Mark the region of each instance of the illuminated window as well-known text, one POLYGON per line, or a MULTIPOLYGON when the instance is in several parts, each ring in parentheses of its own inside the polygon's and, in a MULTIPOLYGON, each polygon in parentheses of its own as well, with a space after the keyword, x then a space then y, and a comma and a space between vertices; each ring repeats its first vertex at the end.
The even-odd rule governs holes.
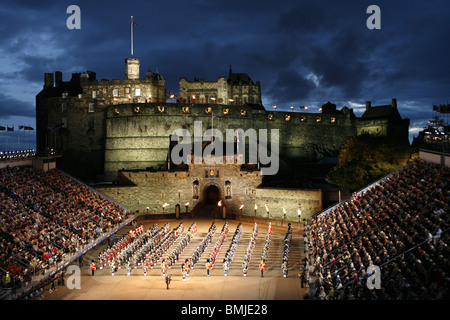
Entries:
POLYGON ((273 114, 269 114, 268 117, 269 120, 273 120, 273 114))
POLYGON ((212 112, 212 108, 211 107, 207 107, 206 109, 205 107, 205 113, 207 114, 211 114, 212 112))
POLYGON ((165 109, 165 107, 163 106, 158 106, 157 108, 160 113, 164 113, 165 109))
POLYGON ((136 88, 135 91, 135 96, 139 97, 140 95, 141 97, 141 89, 140 88, 136 88))
POLYGON ((291 120, 291 116, 290 115, 286 115, 285 117, 285 121, 287 122, 291 120))
POLYGON ((118 97, 119 95, 119 90, 120 89, 116 88, 114 89, 113 90, 113 97, 118 97))
POLYGON ((224 108, 223 110, 223 114, 226 115, 230 114, 229 113, 229 109, 228 108, 224 108))
POLYGON ((139 106, 136 106, 133 110, 133 111, 135 114, 140 113, 140 109, 139 106))
POLYGON ((67 98, 68 94, 69 93, 65 91, 65 92, 62 93, 62 97, 63 99, 67 98))
POLYGON ((97 92, 96 91, 92 91, 92 97, 94 100, 97 96, 97 92))
POLYGON ((94 103, 89 103, 88 110, 88 112, 94 112, 94 103))
POLYGON ((335 117, 331 117, 331 118, 330 122, 333 123, 337 122, 336 121, 336 118, 335 117))
POLYGON ((189 112, 189 107, 185 106, 181 108, 183 109, 182 110, 183 114, 188 114, 189 112))
POLYGON ((242 109, 241 112, 241 116, 246 116, 246 110, 242 109))

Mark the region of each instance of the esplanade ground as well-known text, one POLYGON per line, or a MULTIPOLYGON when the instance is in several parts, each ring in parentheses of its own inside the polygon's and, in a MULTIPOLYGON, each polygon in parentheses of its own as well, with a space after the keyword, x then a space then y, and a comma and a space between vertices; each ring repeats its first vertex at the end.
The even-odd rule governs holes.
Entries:
MULTIPOLYGON (((259 231, 251 258, 249 269, 247 276, 243 277, 242 264, 245 252, 248 245, 254 224, 253 222, 242 222, 243 230, 234 258, 226 278, 222 269, 222 261, 229 246, 234 232, 240 221, 202 218, 201 219, 163 220, 137 220, 138 223, 143 223, 145 231, 156 223, 160 228, 169 221, 171 229, 183 222, 186 231, 193 222, 197 223, 198 231, 181 255, 179 260, 167 272, 173 277, 168 290, 160 268, 160 262, 144 276, 142 266, 132 270, 128 277, 125 265, 112 276, 109 268, 97 269, 92 277, 89 264, 93 258, 97 262, 99 252, 107 246, 106 241, 102 243, 84 255, 83 264, 81 268, 81 282, 80 289, 68 289, 67 282, 70 275, 66 273, 64 286, 55 286, 56 290, 50 293, 46 290, 44 300, 187 300, 300 300, 304 297, 306 288, 302 288, 299 275, 302 271, 304 254, 303 231, 303 225, 292 224, 292 237, 289 258, 289 272, 287 278, 283 277, 281 266, 285 236, 288 226, 286 221, 280 221, 279 225, 273 225, 272 241, 269 248, 265 271, 262 278, 259 267, 262 245, 265 240, 268 224, 258 223, 259 231), (181 263, 189 257, 206 234, 213 221, 217 224, 217 230, 209 246, 184 282, 181 269, 181 263), (217 258, 216 263, 211 272, 211 277, 206 275, 205 263, 225 221, 228 222, 229 232, 217 258)), ((123 234, 131 230, 133 226, 127 226, 118 232, 123 234)))

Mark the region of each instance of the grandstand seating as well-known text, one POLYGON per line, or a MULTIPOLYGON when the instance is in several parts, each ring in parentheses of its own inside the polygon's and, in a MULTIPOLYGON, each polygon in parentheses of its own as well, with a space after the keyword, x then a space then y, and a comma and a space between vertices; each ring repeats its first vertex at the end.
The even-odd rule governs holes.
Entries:
POLYGON ((310 299, 449 299, 449 293, 450 258, 449 213, 449 168, 418 159, 385 179, 381 180, 363 192, 354 194, 348 199, 327 212, 315 217, 307 229, 310 299), (380 289, 371 289, 367 284, 370 274, 366 272, 371 264, 380 267, 381 284, 380 289))
POLYGON ((131 213, 56 169, 47 172, 29 167, 9 167, 0 169, 0 216, 2 223, 0 227, 0 277, 4 285, 9 271, 7 286, 14 286, 18 287, 25 282, 30 281, 33 274, 43 271, 56 261, 60 261, 63 255, 76 252, 82 245, 99 237, 101 233, 109 230, 126 219, 131 213))

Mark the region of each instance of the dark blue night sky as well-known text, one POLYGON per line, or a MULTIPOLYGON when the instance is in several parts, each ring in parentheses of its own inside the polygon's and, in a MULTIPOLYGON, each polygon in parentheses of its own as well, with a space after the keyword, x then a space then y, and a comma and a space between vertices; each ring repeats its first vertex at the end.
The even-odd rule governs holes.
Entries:
MULTIPOLYGON (((329 100, 341 108, 345 106, 353 109, 357 116, 361 115, 368 100, 374 105, 390 104, 392 98, 396 98, 402 117, 411 119, 410 136, 417 134, 433 116, 432 105, 450 102, 450 18, 450 2, 446 0, 424 1, 364 1, 238 0, 217 1, 213 0, 89 1, 82 0, 68 1, 7 1, 2 2, 0 10, 0 126, 35 125, 35 96, 42 89, 45 72, 63 71, 63 80, 69 80, 72 73, 87 70, 95 71, 98 79, 123 79, 125 74, 124 59, 130 57, 130 17, 134 15, 134 56, 141 60, 141 77, 149 68, 160 71, 166 81, 167 90, 177 93, 179 78, 215 80, 220 76, 226 76, 231 62, 234 73, 248 73, 253 81, 260 81, 264 107, 290 110, 291 105, 300 112, 299 106, 307 105, 312 113, 329 100), (378 5, 381 11, 381 29, 368 30, 366 22, 371 15, 365 12, 370 5, 378 5), (66 11, 69 5, 77 5, 81 10, 81 29, 67 29, 66 22, 70 15, 66 11)), ((5 131, 0 133, 0 143, 5 143, 5 131)))

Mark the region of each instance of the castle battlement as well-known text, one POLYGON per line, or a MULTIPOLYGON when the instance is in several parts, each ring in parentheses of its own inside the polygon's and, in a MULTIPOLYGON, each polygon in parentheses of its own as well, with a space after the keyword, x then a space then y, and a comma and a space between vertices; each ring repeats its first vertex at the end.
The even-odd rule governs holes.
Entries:
POLYGON ((259 81, 253 82, 246 73, 235 73, 230 69, 227 77, 221 76, 214 81, 180 79, 180 93, 167 95, 164 78, 157 72, 147 71, 142 79, 138 76, 140 62, 136 59, 125 59, 125 79, 97 80, 95 71, 73 73, 70 81, 63 81, 62 72, 44 73, 44 88, 36 96, 37 152, 44 155, 51 149, 61 151, 60 166, 81 176, 97 177, 108 180, 117 180, 118 170, 163 169, 167 167, 167 158, 171 134, 179 128, 193 132, 195 122, 201 121, 205 131, 212 126, 224 133, 227 129, 279 130, 280 157, 286 163, 298 163, 304 161, 315 161, 325 157, 336 156, 349 137, 365 133, 403 137, 407 141, 409 120, 401 118, 397 108, 397 101, 393 98, 391 106, 373 106, 368 102, 366 111, 360 119, 354 115, 353 110, 346 107, 339 109, 330 102, 324 104, 320 113, 298 112, 267 109, 261 104, 261 90, 259 81))

